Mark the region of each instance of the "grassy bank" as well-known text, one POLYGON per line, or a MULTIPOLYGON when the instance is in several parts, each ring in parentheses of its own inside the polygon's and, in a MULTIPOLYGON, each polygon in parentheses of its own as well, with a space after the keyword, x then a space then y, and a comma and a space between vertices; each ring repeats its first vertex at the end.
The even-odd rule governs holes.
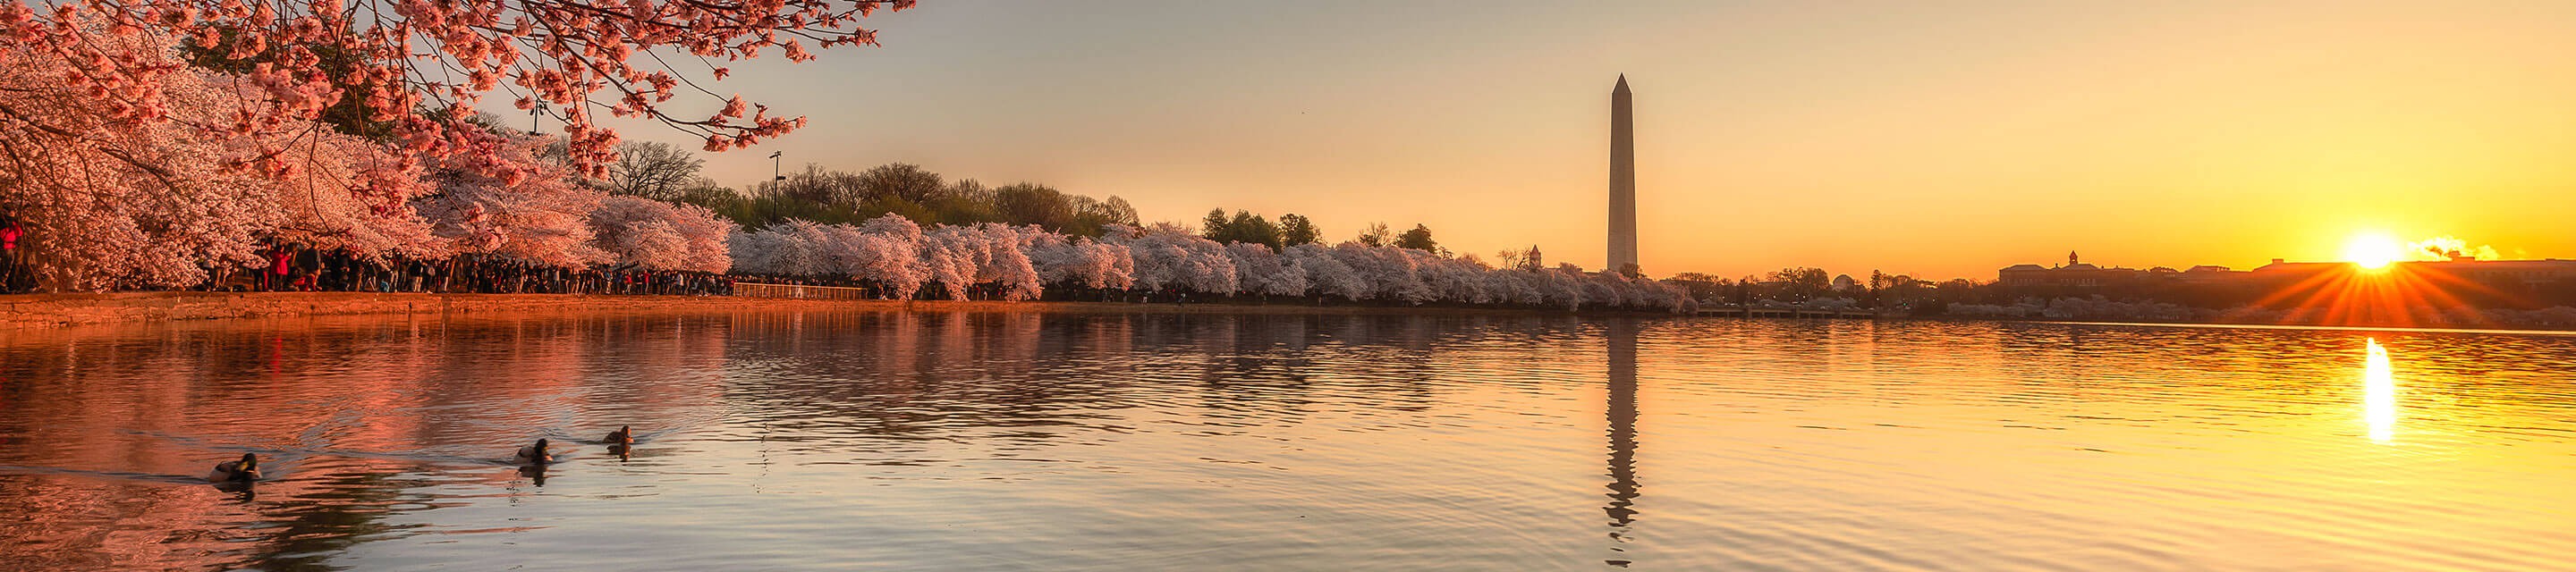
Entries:
POLYGON ((1010 311, 1141 313, 1409 314, 1424 315, 1527 314, 1543 311, 1480 308, 1202 304, 1179 305, 1102 302, 1061 302, 810 300, 734 297, 534 294, 294 293, 133 292, 97 294, 0 295, 0 328, 30 328, 148 322, 320 316, 403 315, 538 315, 556 313, 691 313, 787 310, 843 311, 847 310, 1010 311))

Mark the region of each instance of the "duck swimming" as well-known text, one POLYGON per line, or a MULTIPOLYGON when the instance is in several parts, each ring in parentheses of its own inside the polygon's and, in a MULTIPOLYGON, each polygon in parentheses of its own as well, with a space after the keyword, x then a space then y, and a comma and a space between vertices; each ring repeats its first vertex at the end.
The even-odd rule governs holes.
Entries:
POLYGON ((207 477, 209 482, 247 482, 256 480, 261 477, 258 467, 258 461, 255 455, 251 453, 244 453, 239 460, 220 463, 216 465, 207 477))
POLYGON ((541 465, 552 462, 552 458, 548 451, 548 439, 540 438, 533 445, 520 448, 515 452, 513 460, 520 463, 541 465))
POLYGON ((621 426, 621 428, 608 434, 603 440, 606 443, 612 445, 632 445, 634 441, 630 426, 621 426))

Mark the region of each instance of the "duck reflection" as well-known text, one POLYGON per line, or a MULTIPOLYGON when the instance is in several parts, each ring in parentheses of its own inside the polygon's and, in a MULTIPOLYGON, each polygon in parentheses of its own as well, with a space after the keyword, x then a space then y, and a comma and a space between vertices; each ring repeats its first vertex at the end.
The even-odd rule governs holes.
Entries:
MULTIPOLYGON (((1632 507, 1640 492, 1635 473, 1635 457, 1638 446, 1636 424, 1638 416, 1637 381, 1637 324, 1629 320, 1612 320, 1607 324, 1608 370, 1607 409, 1609 449, 1607 472, 1611 479, 1605 512, 1609 518, 1610 536, 1614 541, 1612 552, 1623 552, 1631 527, 1638 513, 1632 507)), ((1609 566, 1626 567, 1632 562, 1624 558, 1604 560, 1609 566)))
POLYGON ((226 481, 212 484, 219 491, 231 494, 234 499, 244 504, 249 504, 257 501, 257 489, 254 481, 226 481))
POLYGON ((2365 371, 2364 417, 2368 427, 2369 437, 2377 443, 2389 443, 2392 439, 2397 416, 2396 393, 2389 357, 2385 349, 2374 338, 2367 341, 2367 353, 2365 371))

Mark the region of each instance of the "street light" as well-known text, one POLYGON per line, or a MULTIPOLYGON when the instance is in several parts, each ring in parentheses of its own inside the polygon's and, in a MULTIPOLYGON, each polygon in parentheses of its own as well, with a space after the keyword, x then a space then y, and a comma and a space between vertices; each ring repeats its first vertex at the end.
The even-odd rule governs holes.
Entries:
POLYGON ((783 181, 784 177, 780 170, 781 158, 784 151, 775 151, 768 157, 773 159, 773 181, 783 181))

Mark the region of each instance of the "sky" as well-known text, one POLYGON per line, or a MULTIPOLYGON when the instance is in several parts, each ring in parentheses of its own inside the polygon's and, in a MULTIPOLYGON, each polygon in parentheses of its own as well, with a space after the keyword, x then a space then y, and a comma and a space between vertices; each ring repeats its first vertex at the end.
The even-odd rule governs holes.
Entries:
MULTIPOLYGON (((2273 258, 2335 261, 2355 235, 2375 233, 2408 241, 2448 234, 2516 259, 2576 256, 2576 2, 1671 2, 1377 1, 1244 2, 927 0, 915 9, 867 18, 883 46, 834 49, 803 65, 772 58, 739 64, 717 88, 811 120, 805 129, 761 146, 710 156, 707 174, 736 187, 766 179, 776 150, 791 171, 809 162, 847 171, 898 161, 993 185, 1033 180, 1079 195, 1126 197, 1148 221, 1195 221, 1211 208, 1309 216, 1335 241, 1372 222, 1429 226, 1442 246, 1488 258, 1504 248, 1539 246, 1549 261, 1599 268, 1605 258, 1608 92, 1622 73, 1635 89, 1641 264, 1650 275, 1697 272, 1736 277, 1803 265, 1864 277, 1870 272, 1993 280, 1996 268, 2081 253, 2085 262, 2133 267, 2258 266, 2273 258)), ((626 137, 698 145, 669 129, 625 123, 626 137)))

